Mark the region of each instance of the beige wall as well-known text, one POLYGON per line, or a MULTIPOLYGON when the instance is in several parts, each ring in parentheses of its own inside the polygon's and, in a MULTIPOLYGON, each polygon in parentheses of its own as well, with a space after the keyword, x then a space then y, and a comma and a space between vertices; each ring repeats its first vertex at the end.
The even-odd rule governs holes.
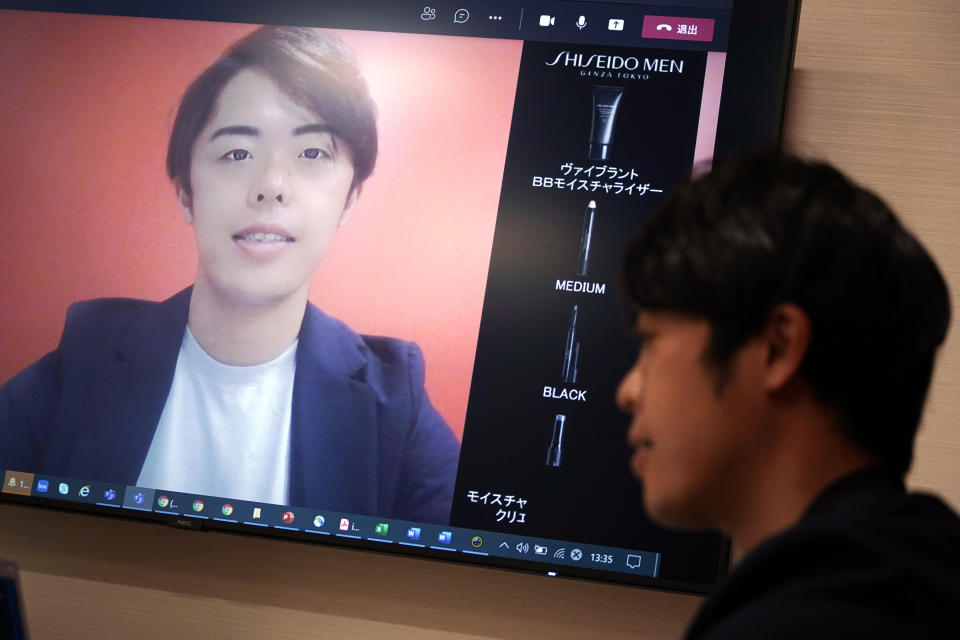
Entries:
MULTIPOLYGON (((679 635, 699 601, 690 596, 520 574, 219 533, 197 534, 134 522, 0 505, 0 556, 13 558, 21 565, 29 619, 36 638, 327 637, 388 638, 667 638, 679 635)), ((960 193, 960 37, 960 4, 946 0, 804 0, 787 132, 788 139, 802 152, 830 159, 887 199, 932 250, 950 280, 955 316, 960 295, 960 225, 956 216, 960 193)), ((960 508, 960 339, 956 321, 940 361, 921 437, 911 485, 935 489, 960 508)))

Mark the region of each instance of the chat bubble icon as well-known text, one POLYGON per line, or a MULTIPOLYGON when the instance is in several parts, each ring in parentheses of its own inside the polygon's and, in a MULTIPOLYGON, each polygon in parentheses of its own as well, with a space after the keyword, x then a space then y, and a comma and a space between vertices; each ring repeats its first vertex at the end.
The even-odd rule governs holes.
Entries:
POLYGON ((632 569, 636 569, 641 566, 642 556, 635 554, 628 554, 626 558, 626 564, 628 568, 632 569))
POLYGON ((468 9, 461 8, 455 12, 453 21, 455 24, 459 24, 466 23, 469 19, 470 15, 468 9))

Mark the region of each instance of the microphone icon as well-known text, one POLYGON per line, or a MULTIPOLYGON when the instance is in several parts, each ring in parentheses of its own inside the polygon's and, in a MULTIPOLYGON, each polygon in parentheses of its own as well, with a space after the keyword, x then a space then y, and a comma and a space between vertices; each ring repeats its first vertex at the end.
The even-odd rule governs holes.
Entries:
POLYGON ((578 19, 576 24, 579 29, 581 30, 588 24, 584 15, 580 15, 578 19))

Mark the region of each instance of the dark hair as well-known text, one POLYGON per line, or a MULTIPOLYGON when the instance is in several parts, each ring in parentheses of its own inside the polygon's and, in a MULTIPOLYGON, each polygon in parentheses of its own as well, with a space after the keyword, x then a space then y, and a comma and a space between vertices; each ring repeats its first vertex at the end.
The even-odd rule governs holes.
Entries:
POLYGON ((195 79, 184 93, 174 123, 167 152, 167 172, 171 179, 191 197, 190 170, 192 148, 197 137, 210 120, 217 100, 226 84, 241 70, 255 68, 268 74, 282 91, 295 102, 323 119, 338 137, 347 143, 352 151, 354 174, 351 189, 356 188, 373 172, 377 151, 376 109, 352 51, 340 40, 309 28, 263 26, 235 43, 216 61, 195 79))
POLYGON ((949 294, 944 279, 931 257, 877 196, 856 185, 831 166, 765 151, 744 153, 717 164, 710 173, 680 185, 650 217, 627 249, 623 274, 626 291, 637 309, 678 311, 707 319, 712 332, 704 357, 723 379, 733 353, 762 329, 775 304, 789 301, 801 307, 810 319, 813 338, 799 372, 820 402, 836 411, 848 436, 883 464, 905 474, 912 460, 913 441, 921 416, 936 353, 945 336, 950 320, 949 294))

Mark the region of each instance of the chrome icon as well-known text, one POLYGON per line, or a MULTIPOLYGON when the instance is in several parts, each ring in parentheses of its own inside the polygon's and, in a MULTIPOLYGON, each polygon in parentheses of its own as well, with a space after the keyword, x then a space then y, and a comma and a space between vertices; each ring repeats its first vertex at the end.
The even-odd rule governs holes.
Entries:
POLYGON ((221 509, 221 513, 225 516, 228 516, 232 514, 233 510, 233 509, 232 505, 228 504, 224 504, 221 509))
POLYGON ((169 499, 167 496, 163 495, 158 498, 157 503, 159 507, 163 508, 167 507, 170 503, 169 499))
POLYGON ((199 512, 203 511, 204 505, 203 501, 198 499, 193 503, 192 507, 194 511, 199 513, 199 512))

